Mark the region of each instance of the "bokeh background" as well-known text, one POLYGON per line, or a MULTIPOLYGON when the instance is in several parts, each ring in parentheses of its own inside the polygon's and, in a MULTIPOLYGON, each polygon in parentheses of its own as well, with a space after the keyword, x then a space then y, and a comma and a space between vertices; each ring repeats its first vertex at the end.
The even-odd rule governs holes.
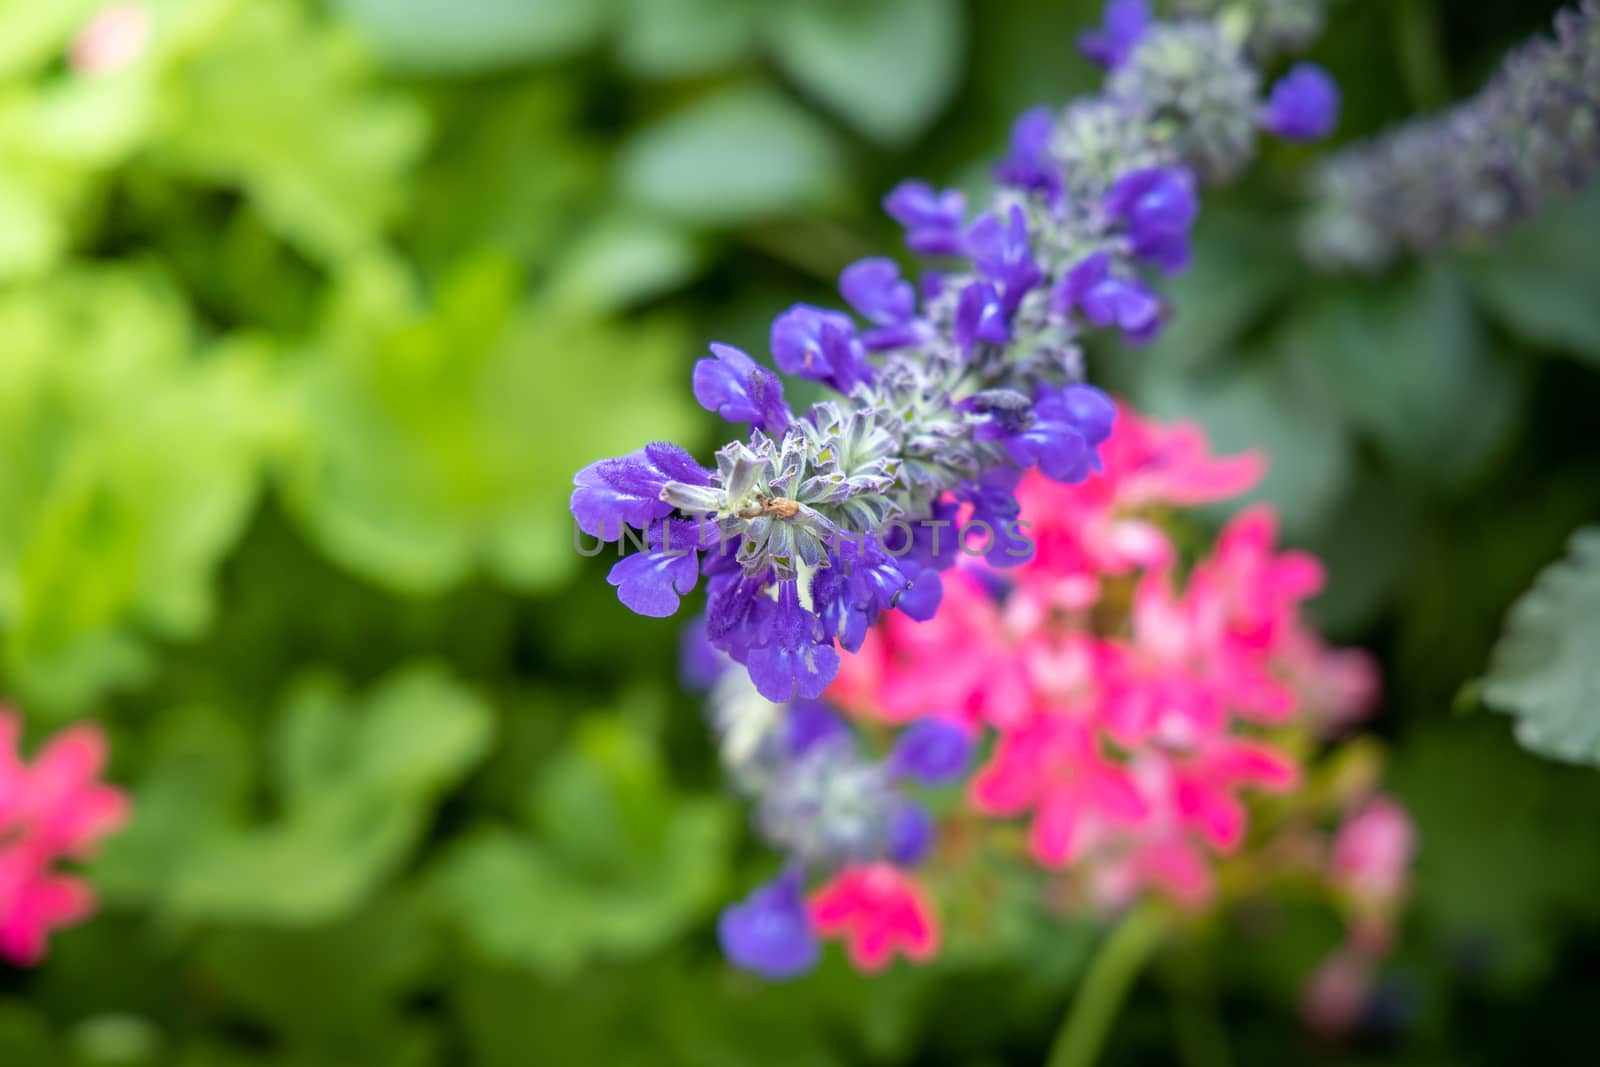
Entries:
MULTIPOLYGON (((675 626, 632 617, 601 578, 610 561, 577 556, 564 503, 577 466, 657 438, 716 446, 716 421, 693 406, 687 373, 711 338, 763 352, 770 318, 799 298, 824 302, 842 265, 898 243, 876 202, 908 174, 979 188, 1015 114, 1094 84, 1071 42, 1099 5, 1051 0, 143 0, 154 30, 127 63, 88 71, 68 57, 98 1, 0 0, 0 679, 36 737, 84 716, 104 722, 138 815, 91 867, 104 904, 95 921, 57 937, 44 967, 0 972, 0 1064, 34 1065, 621 1065, 1038 1064, 1097 931, 997 924, 991 941, 867 981, 833 957, 817 977, 770 989, 726 968, 711 936, 716 908, 771 870, 721 785, 695 702, 676 685, 675 626)), ((1225 1026, 1238 1065, 1593 1063, 1600 948, 1600 775, 1524 755, 1475 691, 1507 608, 1577 525, 1600 515, 1600 196, 1568 203, 1486 250, 1361 280, 1318 275, 1299 261, 1293 231, 1309 149, 1272 148, 1246 183, 1206 200, 1196 269, 1169 289, 1180 316, 1154 349, 1093 352, 1093 376, 1160 415, 1200 419, 1222 449, 1264 448, 1290 540, 1324 554, 1333 577, 1315 612, 1333 637, 1380 653, 1388 690, 1374 730, 1390 748, 1389 781, 1419 819, 1423 842, 1405 938, 1360 1032, 1339 1044, 1310 1038, 1296 1012, 1300 981, 1338 936, 1330 919, 1215 929, 1147 977, 1116 1027, 1108 1063, 1225 1067, 1203 1034, 1225 1026), (1174 1012, 1171 992, 1199 986, 1210 1022, 1174 1012)), ((1345 140, 1466 95, 1511 43, 1546 26, 1555 4, 1525 0, 1346 0, 1316 54, 1346 87, 1345 140)))

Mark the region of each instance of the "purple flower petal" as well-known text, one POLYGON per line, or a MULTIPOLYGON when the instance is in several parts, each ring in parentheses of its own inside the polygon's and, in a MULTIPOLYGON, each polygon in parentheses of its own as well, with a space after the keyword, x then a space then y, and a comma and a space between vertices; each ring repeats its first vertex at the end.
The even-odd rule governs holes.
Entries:
POLYGON ((781 382, 774 373, 759 365, 739 348, 714 343, 710 347, 715 359, 700 359, 693 370, 693 390, 697 401, 705 408, 732 422, 748 422, 769 433, 782 434, 794 418, 784 398, 781 382))
POLYGON ((889 767, 896 776, 910 778, 929 786, 943 786, 953 784, 961 779, 970 767, 975 745, 972 730, 955 720, 942 718, 927 718, 916 721, 901 733, 889 757, 889 767))

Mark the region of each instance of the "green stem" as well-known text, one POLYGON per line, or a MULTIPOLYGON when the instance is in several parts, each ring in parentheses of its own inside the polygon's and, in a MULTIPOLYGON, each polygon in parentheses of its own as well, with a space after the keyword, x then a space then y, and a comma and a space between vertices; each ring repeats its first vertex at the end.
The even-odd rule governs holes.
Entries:
POLYGON ((1441 108, 1451 100, 1449 80, 1440 39, 1440 27, 1432 0, 1399 0, 1391 6, 1400 55, 1402 73, 1414 105, 1418 110, 1431 111, 1441 108))
POLYGON ((1114 1021, 1139 972, 1160 943, 1166 927, 1162 914, 1150 905, 1141 905, 1129 912, 1105 941, 1092 963, 1059 1029, 1046 1067, 1091 1067, 1097 1060, 1114 1021))

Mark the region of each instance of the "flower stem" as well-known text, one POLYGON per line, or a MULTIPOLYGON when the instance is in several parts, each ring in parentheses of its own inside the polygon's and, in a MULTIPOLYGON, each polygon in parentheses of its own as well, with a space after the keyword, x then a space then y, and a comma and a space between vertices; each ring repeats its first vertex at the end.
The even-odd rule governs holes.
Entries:
POLYGON ((1125 998, 1139 972, 1161 941, 1166 925, 1162 913, 1148 903, 1134 908, 1125 916, 1101 946, 1059 1029, 1046 1067, 1091 1067, 1096 1061, 1125 998))

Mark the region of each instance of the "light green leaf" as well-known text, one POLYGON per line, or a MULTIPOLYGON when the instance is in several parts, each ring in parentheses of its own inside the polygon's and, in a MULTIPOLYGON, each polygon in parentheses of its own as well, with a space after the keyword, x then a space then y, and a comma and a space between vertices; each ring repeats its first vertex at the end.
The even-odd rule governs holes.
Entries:
POLYGON ((337 0, 337 6, 360 27, 388 66, 402 71, 432 74, 464 74, 484 72, 553 58, 586 47, 612 21, 614 0, 337 0))
POLYGON ((1600 765, 1600 527, 1587 527, 1574 534, 1567 558, 1548 567, 1511 609, 1505 630, 1497 646, 1482 691, 1485 702, 1517 717, 1515 733, 1520 744, 1551 759, 1600 765))
POLYGON ((160 124, 152 137, 151 161, 160 171, 241 188, 280 236, 314 258, 335 260, 370 251, 402 207, 403 175, 422 149, 426 130, 421 110, 398 94, 376 88, 365 56, 354 40, 317 20, 301 5, 263 0, 240 5, 218 38, 173 71, 160 124))
POLYGON ((292 386, 302 420, 284 470, 288 499, 323 549, 342 565, 394 589, 435 593, 482 569, 522 589, 550 588, 579 562, 566 504, 574 472, 596 458, 630 451, 653 439, 684 438, 695 424, 685 380, 687 346, 678 328, 656 321, 615 327, 539 298, 518 306, 518 272, 492 256, 466 264, 443 282, 434 311, 423 311, 411 280, 389 263, 373 263, 347 278, 316 345, 294 369, 292 386))
POLYGON ((817 0, 782 4, 776 9, 770 31, 777 61, 805 89, 872 139, 891 144, 903 143, 923 131, 949 99, 959 83, 965 31, 963 9, 958 0, 817 0))
POLYGON ((295 924, 317 923, 348 916, 373 895, 410 853, 440 800, 486 753, 492 733, 491 713, 474 696, 437 670, 415 666, 386 680, 363 699, 354 700, 328 679, 310 678, 292 694, 275 728, 277 816, 256 822, 242 802, 251 782, 239 759, 240 734, 218 716, 191 711, 170 718, 166 739, 134 799, 135 821, 125 834, 113 840, 100 864, 101 878, 116 899, 140 902, 174 921, 224 920, 295 924))
POLYGON ((675 795, 666 781, 657 755, 637 730, 629 730, 617 719, 592 719, 581 725, 575 743, 548 770, 536 789, 531 814, 542 832, 536 836, 486 824, 455 847, 435 873, 434 889, 438 910, 488 958, 556 976, 566 975, 595 958, 631 957, 654 951, 702 916, 722 891, 734 826, 730 811, 719 800, 675 795))
POLYGON ((0 440, 8 461, 0 471, 0 623, 4 636, 4 658, 20 690, 38 708, 78 707, 106 687, 129 681, 142 669, 141 629, 170 637, 193 637, 208 624, 213 609, 211 577, 252 511, 271 393, 264 387, 261 353, 246 346, 231 346, 203 358, 193 351, 188 314, 175 293, 149 272, 109 269, 60 275, 47 284, 13 289, 0 302, 0 336, 7 337, 7 357, 0 369, 0 440))
POLYGON ((1600 365, 1600 300, 1595 299, 1594 281, 1600 274, 1600 190, 1591 190, 1583 196, 1551 206, 1533 222, 1511 232, 1491 248, 1468 260, 1469 276, 1483 305, 1512 331, 1525 338, 1600 365))
POLYGON ((776 92, 749 83, 727 87, 700 99, 634 135, 624 146, 618 164, 622 191, 635 203, 685 221, 709 225, 734 225, 786 212, 814 208, 840 185, 843 166, 835 139, 825 126, 776 92))
POLYGON ((551 298, 557 304, 611 312, 659 295, 691 279, 702 263, 703 252, 691 233, 679 226, 643 217, 616 216, 602 220, 580 239, 566 258, 552 289, 551 298))
POLYGON ((618 59, 625 70, 639 78, 675 78, 695 75, 733 64, 745 56, 755 45, 762 0, 626 0, 626 9, 619 28, 618 59))

